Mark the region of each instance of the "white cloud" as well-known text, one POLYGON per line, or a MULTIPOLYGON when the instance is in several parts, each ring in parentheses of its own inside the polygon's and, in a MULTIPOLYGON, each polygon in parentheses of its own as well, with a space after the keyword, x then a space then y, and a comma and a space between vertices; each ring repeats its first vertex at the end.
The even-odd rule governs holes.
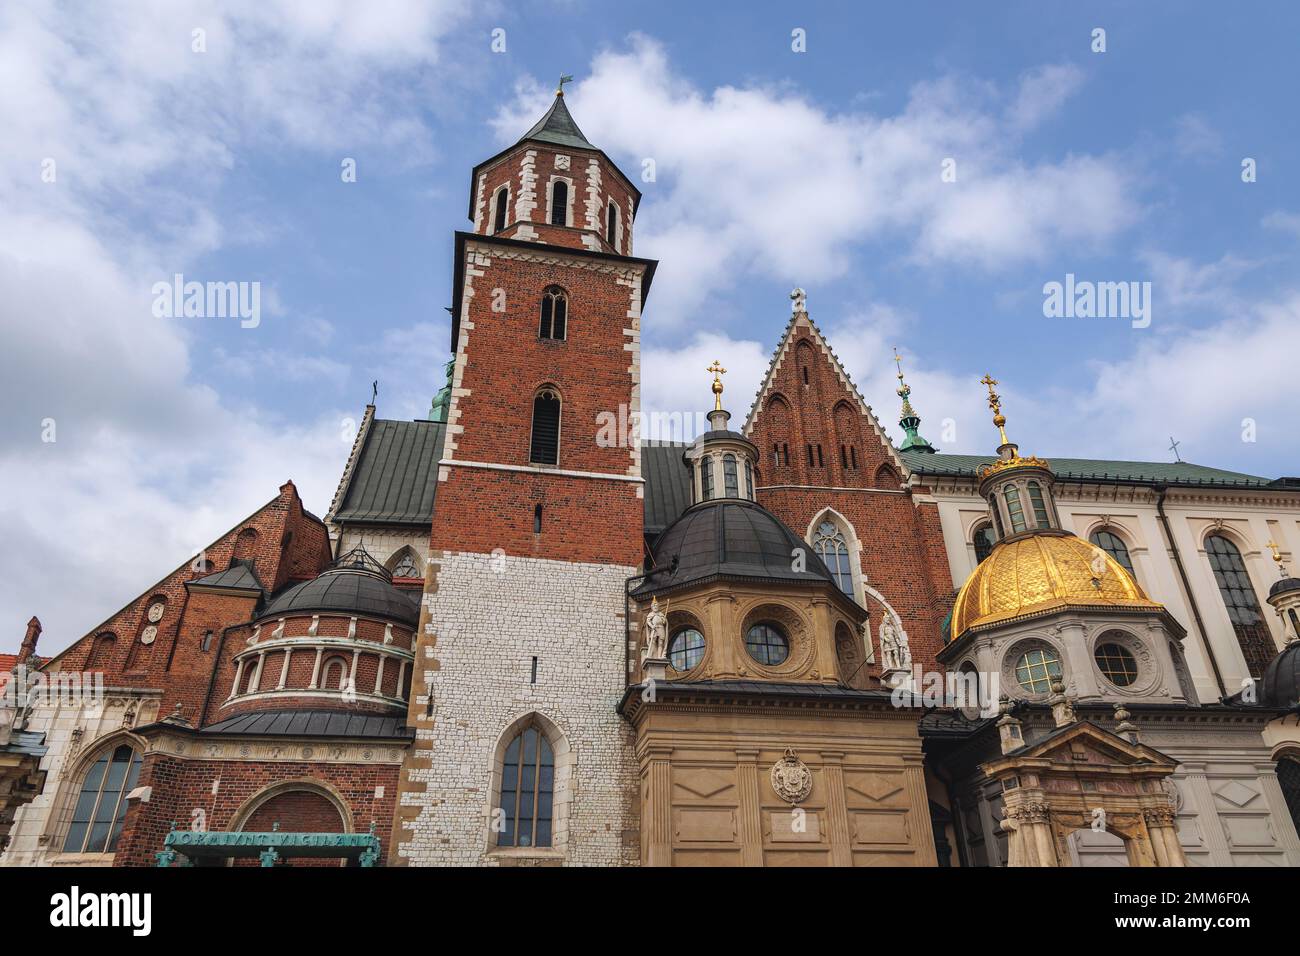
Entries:
MULTIPOLYGON (((305 149, 343 156, 365 143, 397 165, 429 160, 433 141, 419 120, 421 84, 440 60, 439 42, 467 13, 463 3, 236 0, 218 5, 154 0, 123 11, 111 5, 7 3, 0 7, 0 220, 0 322, 6 347, 0 351, 0 467, 7 478, 0 514, 12 560, 0 588, 0 646, 15 645, 32 612, 46 624, 41 651, 55 653, 269 498, 286 478, 294 478, 307 506, 323 516, 349 448, 342 424, 356 409, 323 410, 313 423, 294 423, 197 383, 192 365, 198 321, 154 319, 149 287, 225 244, 258 240, 258 222, 227 223, 214 211, 219 191, 242 149, 305 149), (206 30, 206 53, 190 49, 195 28, 206 30), (46 158, 55 160, 56 181, 41 180, 46 158), (54 420, 56 442, 41 441, 46 420, 54 420)), ((227 369, 307 378, 340 374, 344 363, 324 356, 286 356, 259 349, 256 329, 226 352, 227 369)), ((307 336, 323 347, 333 332, 327 321, 307 316, 302 323, 307 336)), ((262 306, 269 317, 289 311, 269 285, 262 306)))
MULTIPOLYGON (((1082 80, 1077 67, 1048 65, 1026 75, 1013 95, 951 76, 916 85, 903 111, 887 117, 860 110, 834 114, 794 92, 762 86, 723 86, 704 92, 679 77, 659 43, 635 36, 627 50, 597 55, 588 76, 565 95, 587 137, 620 159, 631 176, 638 176, 643 158, 655 160, 658 181, 646 185, 636 252, 664 261, 655 289, 655 317, 659 327, 685 324, 713 292, 723 292, 753 273, 776 274, 806 286, 844 275, 853 264, 853 244, 874 239, 894 241, 901 256, 993 270, 1042 258, 1058 247, 1102 244, 1133 222, 1140 207, 1131 180, 1117 157, 1067 154, 1054 162, 1025 163, 1008 152, 1020 132, 1054 113, 1082 80), (941 162, 950 156, 957 162, 957 182, 941 182, 941 162)), ((525 83, 495 121, 502 140, 514 139, 546 108, 551 94, 543 84, 525 83)))

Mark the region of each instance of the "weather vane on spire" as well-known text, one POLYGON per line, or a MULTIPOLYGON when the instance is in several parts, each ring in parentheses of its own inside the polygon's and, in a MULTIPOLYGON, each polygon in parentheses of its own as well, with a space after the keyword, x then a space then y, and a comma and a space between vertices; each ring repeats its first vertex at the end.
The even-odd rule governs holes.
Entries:
POLYGON ((984 377, 980 380, 981 384, 985 384, 989 391, 988 404, 989 408, 994 412, 993 422, 999 429, 1002 445, 1010 444, 1004 428, 1006 420, 1001 410, 1001 398, 994 390, 994 386, 999 385, 998 381, 992 378, 987 372, 984 377))
POLYGON ((712 390, 715 396, 715 411, 722 410, 722 405, 721 398, 724 387, 720 377, 721 375, 726 373, 726 369, 721 366, 719 360, 715 360, 706 370, 714 375, 714 380, 712 384, 712 390))
POLYGON ((573 81, 573 76, 568 74, 561 74, 556 91, 556 96, 562 97, 564 95, 563 91, 563 87, 565 83, 573 81))

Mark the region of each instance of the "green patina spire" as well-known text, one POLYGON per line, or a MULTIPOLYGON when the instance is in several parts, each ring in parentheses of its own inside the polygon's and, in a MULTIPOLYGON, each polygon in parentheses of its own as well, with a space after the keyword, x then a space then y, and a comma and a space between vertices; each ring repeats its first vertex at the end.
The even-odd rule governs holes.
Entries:
POLYGON ((936 449, 924 438, 919 433, 920 418, 910 404, 910 387, 905 383, 901 367, 901 358, 896 348, 895 358, 898 369, 897 377, 900 383, 897 393, 902 400, 900 424, 907 436, 900 446, 900 451, 913 451, 935 453, 936 449))
POLYGON ((429 420, 436 422, 447 422, 449 409, 453 374, 455 363, 454 358, 446 363, 445 370, 446 381, 444 386, 435 396, 432 402, 429 414, 429 420))

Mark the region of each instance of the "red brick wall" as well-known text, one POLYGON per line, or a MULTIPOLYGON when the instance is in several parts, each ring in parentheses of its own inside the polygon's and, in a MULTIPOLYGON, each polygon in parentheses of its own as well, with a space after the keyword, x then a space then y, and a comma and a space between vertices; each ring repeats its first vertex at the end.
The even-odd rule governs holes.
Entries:
MULTIPOLYGON (((173 821, 178 829, 190 826, 194 808, 203 808, 208 831, 230 831, 236 814, 248 799, 272 784, 293 780, 314 780, 333 787, 350 809, 357 832, 364 832, 373 820, 386 857, 390 851, 399 767, 395 765, 367 765, 302 762, 255 762, 184 760, 155 752, 144 759, 139 785, 153 787, 150 803, 134 802, 129 810, 113 865, 118 866, 152 866, 173 821), (220 777, 219 793, 212 795, 212 782, 220 777), (384 797, 375 799, 375 788, 384 786, 384 797)), ((319 832, 324 817, 319 813, 307 813, 310 804, 290 802, 284 806, 301 810, 309 832, 319 832)), ((300 829, 280 816, 281 830, 300 829)), ((259 829, 249 823, 243 830, 259 829)))
MULTIPOLYGON (((942 644, 939 627, 950 606, 952 586, 936 505, 915 502, 911 492, 902 492, 894 458, 860 410, 857 399, 841 382, 832 363, 806 328, 796 326, 794 340, 786 350, 750 436, 762 454, 759 501, 802 537, 815 516, 829 506, 850 522, 862 546, 861 565, 866 582, 884 595, 900 616, 908 634, 914 660, 927 669, 942 669, 934 659, 942 644), (773 444, 789 445, 789 465, 774 462, 773 444), (813 465, 808 464, 807 446, 813 445, 813 465), (857 468, 852 467, 851 446, 856 454, 857 468), (817 464, 816 447, 821 445, 821 464, 817 464)), ((881 608, 872 606, 872 635, 877 647, 881 608)))
MULTIPOLYGON (((602 412, 617 419, 621 407, 630 408, 633 384, 628 338, 630 287, 610 275, 562 262, 546 264, 503 258, 494 247, 482 247, 492 261, 474 276, 465 364, 456 403, 463 432, 455 437, 453 460, 529 466, 533 397, 540 386, 554 387, 562 402, 558 469, 627 476, 634 461, 625 436, 600 443, 602 412), (543 289, 555 283, 570 292, 567 340, 556 342, 538 340, 538 310, 543 289), (505 290, 506 311, 491 311, 496 287, 505 290)), ((453 466, 439 488, 431 539, 433 548, 488 553, 500 547, 507 553, 582 562, 638 564, 644 516, 638 482, 560 476, 542 471, 517 472, 453 466), (533 534, 535 505, 543 505, 543 532, 533 534)))
POLYGON ((265 587, 298 575, 315 576, 330 560, 324 524, 306 513, 292 483, 282 486, 279 496, 207 547, 202 556, 211 563, 211 570, 194 570, 189 561, 132 600, 129 604, 55 658, 52 667, 63 670, 102 669, 107 686, 163 687, 162 714, 169 714, 178 700, 187 719, 196 720, 215 664, 216 650, 222 629, 248 619, 254 601, 248 597, 188 592, 185 583, 229 566, 238 546, 254 563, 255 572, 265 587), (138 640, 147 622, 146 609, 158 599, 166 605, 155 640, 148 646, 138 640), (96 654, 91 662, 92 648, 110 646, 95 639, 106 633, 115 635, 109 654, 96 654), (214 630, 213 646, 207 653, 200 651, 204 631, 214 630))

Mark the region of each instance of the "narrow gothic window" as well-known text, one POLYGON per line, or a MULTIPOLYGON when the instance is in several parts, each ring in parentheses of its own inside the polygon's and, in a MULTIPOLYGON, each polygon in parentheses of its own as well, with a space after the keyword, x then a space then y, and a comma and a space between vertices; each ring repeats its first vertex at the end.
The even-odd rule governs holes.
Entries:
POLYGON ((543 507, 539 502, 534 509, 534 525, 533 530, 535 534, 540 534, 542 531, 542 521, 543 507))
POLYGON ((810 468, 814 463, 814 453, 812 444, 808 444, 806 447, 806 451, 807 463, 810 468))
POLYGON ((1014 534, 1026 530, 1026 524, 1018 490, 1014 487, 1008 486, 1005 490, 1008 511, 1014 534))
POLYGON ((556 180, 552 186, 551 225, 564 226, 568 225, 567 218, 568 188, 567 183, 562 180, 556 180))
POLYGON ((974 533, 973 540, 977 563, 982 563, 990 554, 997 539, 992 526, 986 523, 981 525, 974 533))
MULTIPOLYGON (((753 470, 751 462, 748 460, 745 461, 745 476, 747 497, 751 500, 754 500, 755 496, 753 470)), ((1293 617, 1295 612, 1292 612, 1293 617)))
POLYGON ((857 463, 855 446, 849 446, 851 468, 856 470, 858 466, 857 463))
POLYGON ((837 584, 843 592, 850 595, 854 593, 852 575, 849 563, 849 555, 845 536, 834 523, 827 521, 819 525, 814 537, 814 549, 830 571, 837 584))
POLYGON ((63 848, 64 853, 111 853, 115 851, 128 806, 125 796, 136 786, 142 762, 141 755, 128 745, 124 744, 102 754, 90 768, 83 780, 63 848))
POLYGON ((1130 554, 1125 542, 1115 534, 1107 530, 1100 529, 1089 535, 1089 540, 1116 560, 1131 576, 1135 576, 1130 554))
POLYGON ((545 289, 541 300, 540 315, 539 337, 545 339, 562 340, 566 338, 567 315, 567 293, 559 286, 550 286, 545 289))
POLYGON ((550 743, 538 727, 530 726, 514 738, 507 749, 503 763, 500 806, 504 813, 504 831, 499 834, 497 845, 505 847, 551 847, 554 774, 554 758, 550 743))
POLYGON ((508 189, 506 186, 502 186, 498 191, 496 195, 496 202, 494 228, 493 232, 499 232, 505 228, 507 219, 508 189))
POLYGON ((822 448, 821 444, 816 444, 816 454, 818 467, 824 467, 824 462, 822 448))
POLYGON ((618 216, 618 209, 612 201, 607 208, 607 243, 612 247, 616 247, 616 240, 618 216))
POLYGON ((780 443, 774 443, 773 448, 773 461, 774 465, 780 465, 781 463, 780 443))
POLYGON ((1249 673, 1257 680, 1262 679, 1264 671, 1276 653, 1274 643, 1261 614, 1257 598, 1239 550, 1229 539, 1220 535, 1212 535, 1206 539, 1206 552, 1228 614, 1244 656, 1249 673))
POLYGON ((537 394, 533 402, 532 435, 529 459, 530 463, 553 465, 558 464, 558 447, 561 413, 561 403, 558 394, 548 388, 537 394))
POLYGON ((729 453, 723 456, 724 484, 724 497, 735 498, 739 496, 737 462, 736 457, 729 453))
POLYGON ((1005 537, 1005 531, 996 496, 991 494, 989 498, 989 503, 991 511, 996 527, 998 539, 1005 537))
POLYGON ((206 652, 210 651, 214 635, 213 630, 206 630, 202 639, 201 646, 201 651, 206 653, 206 652))
POLYGON ((802 367, 802 377, 804 386, 809 384, 809 375, 807 366, 802 367))
POLYGON ((848 459, 846 446, 842 445, 840 446, 841 456, 841 467, 847 470, 848 466, 848 459))
POLYGON ((1036 527, 1041 528, 1051 527, 1041 489, 1037 482, 1031 481, 1027 486, 1035 517, 1036 527))
POLYGON ((701 461, 701 473, 702 499, 707 501, 713 498, 713 486, 712 463, 711 456, 705 455, 701 461))
POLYGON ((788 443, 782 443, 782 464, 789 466, 789 460, 788 443))

